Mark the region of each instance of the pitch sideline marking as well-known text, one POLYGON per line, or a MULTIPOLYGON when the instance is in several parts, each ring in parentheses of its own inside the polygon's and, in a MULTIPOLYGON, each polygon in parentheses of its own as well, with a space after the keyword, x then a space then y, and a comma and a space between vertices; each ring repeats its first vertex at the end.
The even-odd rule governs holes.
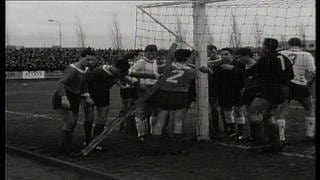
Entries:
MULTIPOLYGON (((315 156, 309 155, 300 154, 296 153, 280 152, 278 153, 281 154, 285 156, 294 157, 304 158, 311 159, 315 159, 315 156)), ((248 146, 233 144, 226 143, 220 142, 214 142, 214 144, 216 144, 227 147, 242 149, 243 149, 247 150, 252 149, 248 146)))
MULTIPOLYGON (((11 111, 7 110, 5 110, 6 113, 18 115, 25 116, 29 116, 37 118, 41 118, 53 120, 61 120, 61 118, 57 117, 59 118, 55 118, 44 114, 32 114, 20 112, 11 111)), ((83 125, 83 122, 82 121, 78 121, 78 123, 76 124, 83 125)), ((107 117, 112 119, 116 117, 107 117)), ((95 126, 95 124, 92 125, 95 126)))
MULTIPOLYGON (((51 119, 56 119, 47 115, 39 114, 31 114, 19 112, 5 110, 7 111, 4 112, 12 114, 28 116, 40 118, 51 119)), ((298 154, 296 153, 281 152, 278 154, 281 154, 285 156, 291 157, 295 157, 311 159, 315 159, 315 156, 309 155, 298 154)), ((247 150, 251 148, 248 146, 233 144, 226 143, 220 142, 214 142, 214 144, 217 144, 222 146, 234 148, 243 149, 247 150)), ((82 125, 83 124, 82 122, 78 122, 78 124, 82 125)), ((109 118, 113 118, 115 117, 111 117, 109 118)), ((302 124, 304 123, 299 123, 302 124)), ((60 119, 59 117, 58 119, 60 119)))

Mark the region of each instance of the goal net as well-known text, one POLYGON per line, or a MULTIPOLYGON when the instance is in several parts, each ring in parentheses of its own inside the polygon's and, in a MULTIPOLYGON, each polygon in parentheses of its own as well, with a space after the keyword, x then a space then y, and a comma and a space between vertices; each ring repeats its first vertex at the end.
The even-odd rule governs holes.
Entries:
MULTIPOLYGON (((177 35, 181 35, 185 42, 178 48, 191 48, 200 51, 200 58, 196 65, 206 65, 207 61, 205 47, 209 44, 215 45, 218 49, 226 47, 236 48, 239 47, 261 47, 264 38, 276 38, 282 44, 286 44, 287 40, 292 37, 300 37, 303 42, 315 40, 315 0, 205 0, 195 1, 161 2, 148 4, 137 6, 136 15, 136 29, 134 47, 142 49, 148 44, 155 44, 161 49, 168 49, 171 44, 177 35)), ((208 92, 207 75, 198 74, 197 81, 197 104, 192 108, 190 113, 195 113, 187 116, 196 124, 198 137, 202 127, 203 140, 207 138, 208 130, 204 128, 208 123, 207 111, 208 105, 208 92)))
MULTIPOLYGON (((203 43, 211 43, 215 45, 219 48, 228 47, 260 47, 264 37, 276 38, 280 41, 285 41, 291 37, 299 37, 306 41, 309 40, 315 40, 315 0, 220 0, 199 1, 205 3, 205 8, 207 23, 198 25, 204 28, 209 38, 203 43)), ((189 45, 194 46, 193 32, 194 28, 193 17, 193 9, 192 2, 168 2, 166 3, 156 3, 139 6, 136 13, 136 38, 134 47, 141 48, 150 43, 155 44, 160 48, 168 48, 175 37, 174 34, 183 36, 189 45)))

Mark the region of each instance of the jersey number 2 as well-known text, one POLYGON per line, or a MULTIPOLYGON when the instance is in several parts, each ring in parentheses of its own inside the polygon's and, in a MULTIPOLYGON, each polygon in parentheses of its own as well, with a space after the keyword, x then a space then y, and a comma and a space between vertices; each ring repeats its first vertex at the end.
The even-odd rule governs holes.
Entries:
POLYGON ((171 72, 175 73, 175 74, 169 77, 168 77, 166 81, 169 82, 174 83, 178 83, 177 77, 178 78, 184 75, 184 71, 182 70, 174 70, 171 72))

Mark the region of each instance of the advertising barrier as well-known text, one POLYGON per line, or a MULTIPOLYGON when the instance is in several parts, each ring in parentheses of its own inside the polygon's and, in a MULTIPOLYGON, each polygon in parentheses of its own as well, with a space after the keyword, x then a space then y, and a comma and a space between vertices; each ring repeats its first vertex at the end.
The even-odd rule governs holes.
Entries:
POLYGON ((8 71, 10 72, 5 72, 5 79, 22 79, 22 72, 14 72, 16 71, 12 72, 8 71))
POLYGON ((45 77, 45 71, 22 71, 22 79, 44 79, 45 77))
POLYGON ((5 73, 5 79, 9 80, 12 79, 58 79, 62 77, 63 71, 20 71, 8 71, 6 72, 5 73))
POLYGON ((61 78, 63 73, 62 71, 47 71, 46 70, 45 75, 46 80, 48 77, 48 79, 61 78))

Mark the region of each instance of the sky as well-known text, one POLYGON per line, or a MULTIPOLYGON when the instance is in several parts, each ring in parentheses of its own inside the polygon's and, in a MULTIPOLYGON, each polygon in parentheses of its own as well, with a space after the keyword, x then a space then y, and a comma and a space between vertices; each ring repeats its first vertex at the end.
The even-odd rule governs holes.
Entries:
POLYGON ((6 43, 12 45, 31 47, 50 47, 53 45, 59 45, 59 27, 57 23, 47 21, 53 19, 59 21, 61 25, 62 43, 62 47, 75 47, 80 45, 76 33, 77 26, 81 24, 86 35, 87 45, 96 48, 107 48, 112 46, 110 35, 110 30, 113 23, 114 15, 116 15, 123 38, 123 44, 124 48, 133 48, 135 32, 135 23, 136 5, 151 3, 146 1, 89 1, 45 1, 6 1, 6 43))
MULTIPOLYGON (((77 27, 81 24, 86 35, 86 46, 97 48, 107 48, 112 47, 111 34, 110 32, 113 25, 115 15, 122 35, 122 40, 123 48, 134 48, 134 43, 136 27, 136 6, 156 2, 152 1, 9 1, 6 1, 6 44, 29 47, 50 47, 53 45, 59 45, 59 27, 57 23, 49 22, 49 18, 59 21, 61 25, 62 41, 62 47, 79 47, 80 45, 76 31, 77 27)), ((261 10, 257 8, 250 10, 240 7, 237 16, 237 20, 242 30, 250 38, 246 38, 244 34, 241 40, 250 42, 252 38, 252 32, 253 18, 257 17, 262 27, 265 36, 278 38, 284 33, 289 36, 296 36, 299 32, 299 24, 303 23, 306 28, 307 40, 313 40, 315 36, 315 11, 313 5, 314 0, 305 0, 302 5, 307 7, 301 9, 299 4, 296 8, 288 8, 279 10, 282 5, 273 10, 269 8, 261 10), (287 22, 280 21, 287 15, 287 22), (245 15, 241 12, 245 10, 245 15)), ((230 26, 230 22, 228 22, 225 14, 232 8, 228 7, 215 9, 213 7, 208 12, 210 28, 210 32, 215 40, 215 44, 219 46, 219 42, 223 42, 221 46, 225 46, 229 43, 230 29, 220 29, 230 26), (222 39, 222 33, 227 37, 222 39)), ((139 20, 138 34, 141 41, 140 46, 143 47, 152 39, 158 42, 162 35, 171 36, 168 32, 144 14, 143 17, 138 16, 139 20), (166 32, 156 37, 159 31, 166 32)), ((155 17, 172 30, 176 29, 176 16, 182 13, 188 13, 185 9, 181 10, 174 8, 170 10, 158 8, 149 8, 147 11, 155 17), (157 17, 158 11, 162 12, 161 17, 157 17), (165 15, 172 13, 170 17, 165 15)), ((192 22, 187 22, 188 27, 185 28, 189 34, 190 44, 192 44, 192 22)), ((246 4, 247 0, 237 0, 246 4)), ((277 0, 259 0, 261 1, 272 1, 277 2, 277 0)), ((190 16, 184 15, 190 20, 190 16)), ((165 38, 159 41, 165 41, 165 38)), ((249 1, 255 3, 255 1, 249 1)))

